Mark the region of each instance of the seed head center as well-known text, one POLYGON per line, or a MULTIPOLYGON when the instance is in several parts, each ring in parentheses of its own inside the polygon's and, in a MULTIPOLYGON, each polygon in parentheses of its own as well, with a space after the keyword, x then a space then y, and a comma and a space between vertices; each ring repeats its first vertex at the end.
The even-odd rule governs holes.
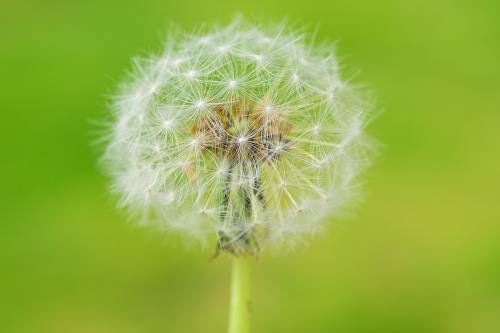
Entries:
POLYGON ((283 152, 290 141, 289 134, 291 127, 276 111, 271 118, 268 114, 271 106, 263 106, 261 102, 251 103, 247 101, 238 101, 230 103, 210 103, 211 109, 196 121, 191 130, 194 139, 204 137, 203 149, 216 154, 209 154, 223 160, 231 160, 237 162, 251 162, 258 161, 263 162, 275 160, 279 157, 278 152, 283 152))

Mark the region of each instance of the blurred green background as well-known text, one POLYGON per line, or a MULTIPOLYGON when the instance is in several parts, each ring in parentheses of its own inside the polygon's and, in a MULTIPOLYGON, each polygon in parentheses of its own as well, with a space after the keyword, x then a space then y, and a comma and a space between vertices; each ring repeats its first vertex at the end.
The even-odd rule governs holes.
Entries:
POLYGON ((265 253, 255 266, 254 332, 500 332, 500 168, 500 5, 498 1, 427 0, 423 1, 263 1, 106 1, 2 0, 0 12, 0 140, 1 144, 0 235, 0 332, 96 332, 225 332, 228 301, 229 261, 227 255, 209 263, 210 251, 205 252, 173 235, 162 235, 127 224, 107 192, 107 184, 96 163, 100 149, 91 145, 99 128, 91 121, 105 119, 107 99, 130 66, 130 57, 158 50, 170 22, 190 30, 200 23, 227 22, 237 13, 267 21, 286 19, 318 29, 318 41, 337 40, 345 66, 360 70, 355 81, 369 84, 384 112, 370 129, 384 144, 383 153, 369 173, 365 201, 354 220, 332 222, 326 233, 283 257, 265 253))

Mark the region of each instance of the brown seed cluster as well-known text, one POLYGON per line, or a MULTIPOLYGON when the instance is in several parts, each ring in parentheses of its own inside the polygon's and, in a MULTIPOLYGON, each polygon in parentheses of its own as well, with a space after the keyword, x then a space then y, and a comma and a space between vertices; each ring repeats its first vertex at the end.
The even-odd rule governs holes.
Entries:
POLYGON ((234 163, 251 162, 249 163, 274 161, 289 148, 290 142, 288 135, 291 129, 291 125, 284 121, 281 112, 262 102, 254 104, 244 101, 236 101, 228 104, 212 103, 211 112, 207 112, 192 126, 191 131, 194 140, 202 151, 211 151, 217 158, 229 160, 234 163))

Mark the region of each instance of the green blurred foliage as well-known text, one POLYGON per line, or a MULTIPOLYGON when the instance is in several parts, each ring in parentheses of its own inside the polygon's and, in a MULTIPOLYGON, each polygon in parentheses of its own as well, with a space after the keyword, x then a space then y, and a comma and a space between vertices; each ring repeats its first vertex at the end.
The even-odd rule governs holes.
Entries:
POLYGON ((96 163, 101 149, 91 144, 101 128, 93 122, 106 118, 106 104, 133 56, 158 50, 171 22, 189 30, 201 23, 228 22, 237 12, 257 21, 288 20, 317 32, 317 41, 336 40, 348 74, 356 73, 355 82, 369 83, 383 112, 370 131, 384 143, 381 156, 368 174, 365 200, 354 219, 331 222, 327 232, 287 255, 264 254, 255 265, 254 332, 492 332, 500 329, 500 115, 500 2, 451 0, 417 1, 262 1, 121 1, 3 0, 0 12, 0 140, 2 149, 0 203, 0 332, 104 332, 224 332, 226 324, 229 269, 227 256, 208 263, 209 254, 173 235, 161 235, 129 225, 123 213, 117 212, 96 163))

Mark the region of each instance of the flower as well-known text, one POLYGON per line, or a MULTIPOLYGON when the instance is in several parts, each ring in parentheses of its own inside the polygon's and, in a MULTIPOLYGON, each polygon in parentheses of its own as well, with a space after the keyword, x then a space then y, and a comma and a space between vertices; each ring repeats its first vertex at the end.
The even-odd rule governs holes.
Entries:
POLYGON ((113 188, 121 197, 120 203, 135 212, 147 223, 181 230, 201 240, 216 235, 219 249, 236 255, 258 253, 261 246, 295 238, 306 232, 314 232, 325 218, 339 211, 357 192, 360 174, 369 163, 370 142, 364 133, 370 105, 347 82, 341 79, 336 58, 328 48, 316 48, 307 44, 304 36, 286 30, 283 26, 263 28, 236 21, 226 27, 213 29, 206 34, 169 40, 163 54, 138 62, 131 84, 126 84, 114 102, 114 121, 105 158, 113 179, 113 188))

